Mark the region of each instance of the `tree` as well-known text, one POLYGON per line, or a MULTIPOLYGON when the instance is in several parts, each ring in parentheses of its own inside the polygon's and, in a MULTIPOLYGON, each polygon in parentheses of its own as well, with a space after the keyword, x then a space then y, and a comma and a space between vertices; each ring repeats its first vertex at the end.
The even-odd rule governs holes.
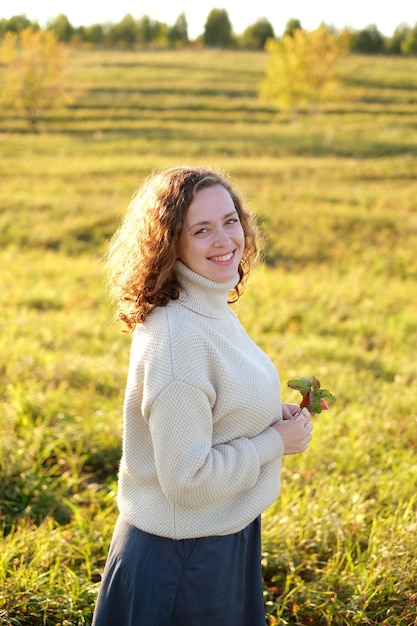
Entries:
POLYGON ((403 41, 405 40, 407 35, 410 28, 406 23, 401 23, 395 30, 391 38, 387 39, 386 46, 387 52, 394 54, 401 54, 403 41))
POLYGON ((171 46, 183 45, 187 44, 189 40, 188 35, 188 26, 186 18, 185 13, 182 12, 178 17, 174 25, 168 29, 167 35, 168 41, 171 46))
POLYGON ((63 74, 66 62, 66 48, 58 42, 53 32, 49 31, 34 31, 30 27, 18 33, 7 32, 0 45, 0 62, 4 65, 3 72, 3 79, 0 91, 0 105, 18 112, 22 113, 32 129, 36 130, 39 121, 47 110, 60 107, 71 102, 74 96, 63 79, 63 74))
POLYGON ((18 33, 27 28, 32 27, 33 30, 38 30, 39 28, 38 24, 34 25, 30 23, 32 22, 27 18, 25 14, 12 16, 11 18, 2 20, 2 32, 11 32, 18 33))
POLYGON ((150 29, 151 36, 149 42, 166 47, 168 40, 168 25, 164 22, 156 20, 151 20, 151 31, 150 29))
POLYGON ((351 51, 372 54, 376 54, 384 51, 385 43, 383 35, 379 31, 376 25, 372 24, 365 29, 359 31, 353 36, 351 51))
POLYGON ((100 44, 104 42, 105 38, 104 28, 101 24, 97 23, 89 26, 84 26, 79 29, 78 35, 81 41, 88 42, 94 44, 100 44))
POLYGON ((167 29, 166 25, 161 22, 153 20, 146 14, 137 21, 137 41, 144 44, 148 44, 160 40, 165 36, 165 42, 166 40, 166 33, 167 29))
POLYGON ((401 53, 408 55, 417 55, 417 22, 413 28, 409 29, 404 40, 401 45, 401 53))
POLYGON ((48 28, 50 30, 55 34, 58 40, 64 42, 68 43, 74 33, 74 28, 71 24, 66 15, 60 14, 54 19, 49 23, 48 28))
POLYGON ((241 46, 248 49, 263 50, 266 42, 270 38, 274 38, 274 31, 270 22, 265 18, 260 18, 253 24, 247 27, 240 39, 241 46))
POLYGON ((317 30, 309 32, 298 29, 292 35, 286 34, 280 41, 272 40, 267 41, 266 49, 269 53, 266 75, 265 79, 261 86, 261 96, 285 108, 294 110, 300 105, 305 104, 311 106, 315 106, 320 102, 333 96, 339 84, 335 68, 337 62, 348 53, 344 43, 325 26, 320 26, 317 30))
POLYGON ((231 23, 227 11, 224 9, 212 9, 208 16, 204 29, 203 41, 205 45, 209 47, 224 48, 230 47, 233 41, 233 36, 231 23))
POLYGON ((120 44, 128 46, 132 46, 136 42, 137 38, 137 28, 135 20, 131 14, 126 14, 121 21, 111 26, 109 33, 109 39, 112 43, 116 44, 120 44))
POLYGON ((284 33, 284 36, 287 35, 293 36, 294 32, 298 30, 302 30, 302 26, 300 20, 295 18, 290 18, 287 22, 284 33))

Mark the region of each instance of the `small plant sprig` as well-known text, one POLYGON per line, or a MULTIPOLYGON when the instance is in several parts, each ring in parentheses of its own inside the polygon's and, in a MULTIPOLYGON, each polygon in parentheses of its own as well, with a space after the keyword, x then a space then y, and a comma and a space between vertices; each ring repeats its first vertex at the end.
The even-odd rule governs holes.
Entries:
POLYGON ((329 408, 328 404, 325 400, 334 401, 336 398, 329 390, 321 388, 321 384, 317 377, 313 376, 311 379, 302 377, 292 379, 287 383, 288 387, 299 391, 303 397, 300 405, 300 409, 307 408, 312 415, 319 413, 329 408))

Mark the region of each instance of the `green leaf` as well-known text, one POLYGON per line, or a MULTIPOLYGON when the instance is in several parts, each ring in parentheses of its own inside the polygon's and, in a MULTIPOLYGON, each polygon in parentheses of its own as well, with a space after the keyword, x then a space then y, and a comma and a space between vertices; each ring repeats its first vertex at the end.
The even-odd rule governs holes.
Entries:
POLYGON ((336 398, 329 390, 325 389, 320 389, 319 393, 321 398, 326 398, 330 400, 335 400, 336 398))
POLYGON ((287 384, 290 388, 300 391, 304 396, 304 392, 305 393, 311 389, 311 380, 307 378, 301 377, 295 379, 291 379, 287 384))

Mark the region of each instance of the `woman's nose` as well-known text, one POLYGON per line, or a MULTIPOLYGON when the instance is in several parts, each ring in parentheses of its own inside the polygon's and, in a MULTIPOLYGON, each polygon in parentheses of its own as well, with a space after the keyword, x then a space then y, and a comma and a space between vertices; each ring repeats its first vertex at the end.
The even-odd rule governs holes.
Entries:
POLYGON ((225 246, 229 244, 230 240, 230 238, 226 232, 222 229, 218 229, 215 234, 214 244, 218 246, 225 246))

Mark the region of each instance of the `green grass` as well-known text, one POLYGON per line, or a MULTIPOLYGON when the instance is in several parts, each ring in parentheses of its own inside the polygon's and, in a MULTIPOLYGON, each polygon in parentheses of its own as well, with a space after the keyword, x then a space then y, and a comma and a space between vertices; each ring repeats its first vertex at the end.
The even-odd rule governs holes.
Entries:
POLYGON ((417 626, 417 415, 415 405, 417 325, 417 205, 415 187, 417 132, 416 59, 349 56, 343 69, 361 96, 355 103, 327 103, 317 116, 302 110, 295 120, 257 98, 266 60, 263 54, 213 51, 137 52, 72 50, 69 77, 85 90, 76 106, 48 115, 35 135, 9 110, 0 119, 0 288, 0 490, 2 541, 0 552, 0 623, 6 626, 89 625, 117 511, 115 499, 121 439, 121 412, 130 340, 113 321, 102 268, 103 250, 133 192, 152 169, 184 162, 218 166, 230 174, 256 214, 264 235, 263 261, 259 263, 236 310, 251 335, 271 357, 280 372, 284 399, 296 402, 298 395, 285 384, 293 376, 316 374, 338 397, 332 409, 315 418, 314 439, 307 453, 284 459, 281 496, 263 517, 265 593, 269 624, 417 626))

